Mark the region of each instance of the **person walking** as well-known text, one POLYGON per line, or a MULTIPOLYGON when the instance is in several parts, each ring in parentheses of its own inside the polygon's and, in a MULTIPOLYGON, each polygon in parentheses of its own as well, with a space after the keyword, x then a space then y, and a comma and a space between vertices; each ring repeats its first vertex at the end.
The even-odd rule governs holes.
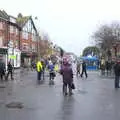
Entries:
POLYGON ((7 81, 10 73, 11 76, 11 80, 13 80, 13 67, 11 63, 12 62, 8 62, 7 69, 8 72, 6 78, 7 76, 7 81))
POLYGON ((104 61, 103 57, 100 63, 101 75, 105 75, 105 59, 104 61))
POLYGON ((82 70, 81 77, 83 77, 84 72, 87 79, 87 76, 88 78, 86 67, 86 63, 87 62, 83 61, 82 66, 82 70))
POLYGON ((5 79, 5 64, 1 58, 0 61, 0 79, 3 80, 3 76, 5 79))
POLYGON ((37 78, 39 82, 41 79, 42 68, 42 64, 41 61, 38 61, 37 64, 36 68, 37 66, 37 78))
POLYGON ((80 67, 81 65, 79 61, 78 61, 76 66, 77 76, 77 78, 80 74, 80 67))
POLYGON ((54 84, 54 80, 53 82, 55 75, 56 77, 55 70, 55 63, 54 65, 52 61, 49 61, 48 69, 49 71, 49 81, 50 79, 49 84, 52 85, 54 84))
POLYGON ((42 76, 43 81, 45 78, 45 67, 46 69, 45 60, 43 59, 41 60, 42 68, 42 74, 41 72, 42 76))
POLYGON ((111 61, 106 61, 105 64, 106 71, 107 73, 107 77, 109 72, 109 75, 111 75, 111 61))
POLYGON ((118 60, 114 67, 115 77, 115 83, 114 81, 115 88, 120 88, 119 84, 120 74, 120 60, 118 60))
POLYGON ((60 74, 62 75, 63 79, 63 93, 65 96, 68 95, 67 90, 67 86, 69 89, 69 95, 72 95, 72 91, 73 77, 73 71, 71 65, 69 64, 67 59, 65 57, 63 60, 63 63, 61 67, 60 74))
POLYGON ((31 63, 31 71, 33 71, 36 67, 35 62, 33 60, 31 63))

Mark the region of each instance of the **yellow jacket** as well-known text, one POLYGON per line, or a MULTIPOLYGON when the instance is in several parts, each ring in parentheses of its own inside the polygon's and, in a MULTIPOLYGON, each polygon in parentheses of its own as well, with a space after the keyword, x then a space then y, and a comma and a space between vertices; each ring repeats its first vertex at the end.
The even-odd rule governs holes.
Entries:
POLYGON ((57 73, 59 71, 59 67, 58 64, 56 64, 54 69, 57 73))
POLYGON ((42 64, 39 60, 37 63, 37 72, 40 72, 42 69, 42 64))

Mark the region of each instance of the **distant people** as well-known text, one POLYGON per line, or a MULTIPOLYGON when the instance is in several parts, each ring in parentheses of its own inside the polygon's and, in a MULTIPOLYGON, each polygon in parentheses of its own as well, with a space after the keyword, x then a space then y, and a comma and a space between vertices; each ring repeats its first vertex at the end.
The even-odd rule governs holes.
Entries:
POLYGON ((10 73, 11 76, 11 80, 13 80, 13 67, 10 61, 7 66, 7 70, 8 72, 6 78, 7 76, 7 81, 10 73))
POLYGON ((44 58, 42 61, 41 59, 42 69, 42 77, 44 81, 45 78, 45 70, 46 64, 44 58))
POLYGON ((1 58, 0 60, 0 76, 1 80, 3 80, 3 76, 5 80, 5 64, 1 58))
POLYGON ((46 58, 44 62, 45 62, 45 67, 49 66, 48 65, 48 60, 46 58))
POLYGON ((119 84, 120 74, 120 60, 118 60, 114 67, 115 77, 115 88, 120 88, 119 84))
POLYGON ((50 79, 49 83, 50 85, 55 83, 54 82, 54 80, 53 82, 55 75, 56 77, 55 70, 55 63, 54 65, 52 61, 49 61, 48 69, 49 71, 49 81, 50 79))
POLYGON ((33 71, 36 67, 36 65, 34 61, 32 61, 31 64, 31 70, 33 71))
POLYGON ((87 62, 83 61, 82 66, 82 70, 81 77, 83 77, 84 72, 87 79, 88 76, 87 73, 86 63, 87 62))
POLYGON ((80 74, 80 69, 81 65, 80 62, 77 62, 76 68, 77 74, 78 77, 80 74))
POLYGON ((42 65, 41 61, 38 61, 36 66, 37 68, 37 78, 39 82, 41 79, 42 69, 42 65))
POLYGON ((100 64, 101 74, 101 75, 105 75, 105 61, 106 60, 102 59, 100 64))
POLYGON ((106 61, 106 65, 107 77, 108 75, 108 71, 110 74, 111 75, 112 64, 111 61, 106 61))
POLYGON ((72 91, 73 77, 73 71, 71 65, 69 64, 67 59, 65 57, 63 60, 63 64, 62 64, 60 72, 63 78, 63 93, 66 97, 67 94, 68 96, 67 87, 69 88, 69 95, 72 95, 72 91))

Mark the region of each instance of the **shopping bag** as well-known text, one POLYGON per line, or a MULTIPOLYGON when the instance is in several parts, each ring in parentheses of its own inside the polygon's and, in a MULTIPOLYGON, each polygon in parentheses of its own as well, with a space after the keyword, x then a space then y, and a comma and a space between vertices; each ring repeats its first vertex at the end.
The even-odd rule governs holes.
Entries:
POLYGON ((75 89, 75 85, 76 84, 72 83, 71 88, 74 89, 75 89))

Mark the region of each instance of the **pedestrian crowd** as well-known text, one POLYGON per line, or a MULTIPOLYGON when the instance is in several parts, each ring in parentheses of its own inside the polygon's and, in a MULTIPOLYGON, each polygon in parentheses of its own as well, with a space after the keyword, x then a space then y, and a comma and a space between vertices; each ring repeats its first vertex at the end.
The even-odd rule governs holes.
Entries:
MULTIPOLYGON (((45 71, 48 71, 49 75, 49 85, 54 85, 54 80, 56 76, 57 72, 58 73, 62 76, 63 81, 63 85, 62 90, 64 95, 69 95, 67 94, 72 95, 72 93, 73 95, 72 90, 76 88, 75 87, 73 79, 73 72, 72 65, 69 61, 68 58, 64 57, 60 63, 55 62, 50 59, 46 60, 42 59, 39 60, 35 63, 33 60, 31 63, 31 69, 32 71, 35 70, 37 71, 37 80, 39 84, 42 80, 46 79, 45 78, 45 71), (68 91, 69 89, 69 93, 68 91)), ((1 81, 6 80, 6 81, 9 80, 9 76, 11 80, 14 80, 14 67, 11 62, 11 59, 8 63, 6 67, 5 64, 3 60, 1 58, 0 61, 0 77, 1 81)), ((87 78, 86 65, 85 60, 82 65, 82 70, 81 77, 82 77, 84 73, 85 73, 85 74, 87 78)), ((80 67, 81 66, 77 65, 77 74, 80 74, 80 67)))
MULTIPOLYGON (((45 79, 45 71, 47 70, 49 74, 49 85, 54 85, 54 80, 56 76, 57 73, 61 74, 63 81, 63 85, 62 89, 63 93, 65 96, 69 94, 69 95, 73 95, 72 90, 75 89, 74 79, 74 75, 72 67, 72 64, 70 63, 68 58, 64 57, 60 63, 52 61, 51 59, 46 60, 42 59, 38 60, 37 63, 36 63, 32 61, 31 64, 31 70, 34 70, 34 68, 37 72, 37 79, 38 83, 45 79)), ((5 80, 7 81, 9 78, 10 76, 11 80, 14 80, 13 71, 14 73, 14 68, 12 64, 11 65, 11 60, 9 61, 7 65, 7 70, 4 61, 0 59, 0 78, 2 81, 5 80)), ((76 73, 77 77, 81 77, 82 78, 84 74, 86 78, 88 77, 87 70, 87 66, 86 61, 83 60, 82 62, 78 61, 77 60, 76 69, 76 73)), ((114 84, 115 88, 119 88, 120 70, 120 60, 117 60, 115 64, 114 65, 115 80, 114 84)), ((104 75, 105 69, 107 70, 107 74, 108 76, 108 71, 111 71, 112 68, 112 64, 108 61, 105 62, 101 61, 100 67, 102 75, 104 75)))
MULTIPOLYGON (((69 94, 70 95, 74 94, 72 92, 73 89, 75 89, 74 78, 73 68, 71 63, 67 57, 63 57, 61 62, 59 63, 54 62, 50 59, 49 59, 45 62, 44 60, 40 60, 38 61, 36 67, 37 65, 37 77, 39 84, 42 79, 42 76, 44 76, 44 72, 46 68, 47 69, 49 73, 49 85, 54 85, 54 78, 56 77, 56 73, 59 73, 62 77, 63 81, 63 85, 62 89, 63 93, 65 96, 69 94), (44 69, 43 67, 44 65, 44 69)), ((82 64, 79 62, 77 62, 77 77, 79 74, 82 78, 83 77, 84 73, 86 78, 88 77, 86 63, 84 60, 82 64)))

